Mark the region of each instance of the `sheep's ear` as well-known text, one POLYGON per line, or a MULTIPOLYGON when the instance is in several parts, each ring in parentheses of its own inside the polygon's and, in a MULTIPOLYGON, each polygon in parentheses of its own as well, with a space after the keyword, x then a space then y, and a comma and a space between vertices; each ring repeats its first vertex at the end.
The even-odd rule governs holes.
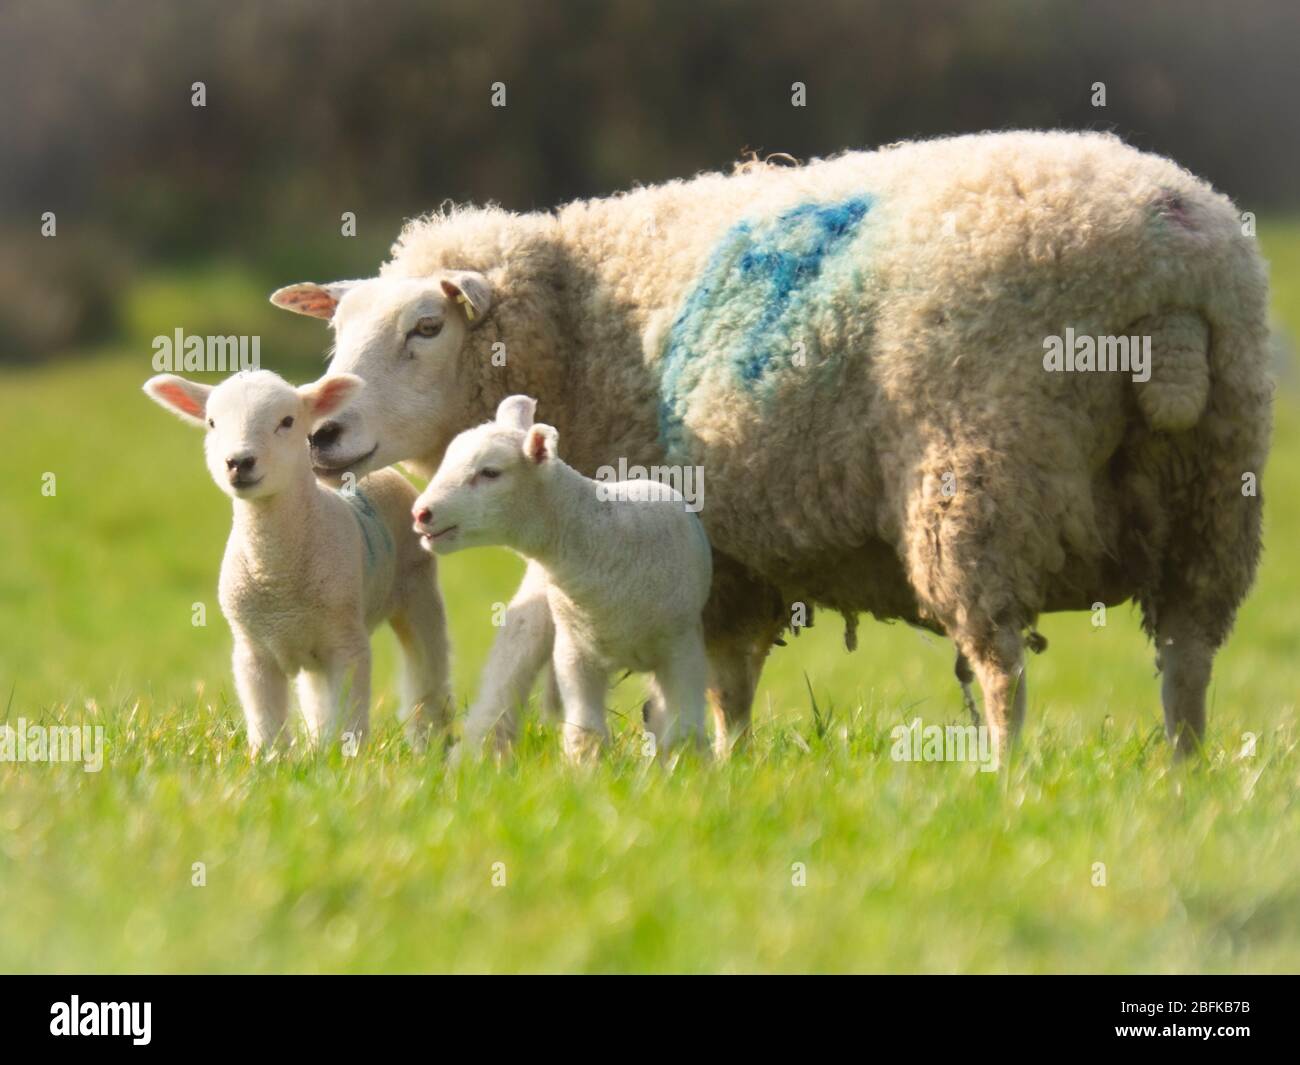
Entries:
POLYGON ((455 304, 460 306, 471 326, 479 324, 490 308, 492 301, 492 292, 490 283, 481 273, 467 271, 458 271, 443 276, 440 282, 443 292, 455 304))
POLYGON ((534 421, 537 402, 534 398, 524 395, 512 395, 501 401, 496 411, 495 420, 498 425, 507 428, 527 431, 534 421))
POLYGON ((325 376, 316 382, 302 386, 297 390, 304 403, 309 414, 315 419, 323 418, 338 411, 355 396, 364 385, 363 379, 355 375, 346 373, 339 373, 325 376))
POLYGON ((340 281, 326 284, 303 282, 281 288, 271 294, 269 301, 278 307, 292 312, 325 320, 332 319, 338 304, 349 289, 357 285, 359 281, 340 281))
POLYGON ((208 397, 212 390, 212 386, 190 381, 172 374, 160 374, 149 379, 143 387, 144 392, 157 403, 191 423, 201 426, 206 424, 205 410, 208 397))
POLYGON ((541 423, 533 425, 527 430, 523 447, 523 453, 528 460, 539 465, 557 457, 558 433, 554 427, 541 423))

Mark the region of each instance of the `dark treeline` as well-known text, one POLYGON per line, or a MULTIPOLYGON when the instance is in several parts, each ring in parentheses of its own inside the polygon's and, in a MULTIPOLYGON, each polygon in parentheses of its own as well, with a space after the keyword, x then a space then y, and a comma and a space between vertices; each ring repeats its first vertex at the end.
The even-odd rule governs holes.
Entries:
POLYGON ((0 359, 30 358, 110 335, 120 326, 122 293, 142 273, 208 261, 232 261, 262 282, 374 268, 401 220, 452 197, 528 209, 729 164, 746 148, 806 157, 906 138, 995 127, 1109 128, 1140 146, 1170 154, 1257 211, 1286 209, 1297 201, 1300 8, 1293 0, 997 0, 854 0, 734 0, 497 2, 164 0, 17 0, 0 10, 0 88, 5 108, 0 168, 0 359), (339 237, 343 211, 358 215, 357 239, 339 237), (58 239, 41 239, 41 215, 56 213, 58 239), (493 84, 504 85, 506 107, 492 107, 493 84), (796 81, 806 86, 805 107, 791 105, 796 81), (204 83, 206 107, 191 104, 195 82, 204 83), (1105 84, 1105 107, 1093 105, 1097 82, 1105 84))

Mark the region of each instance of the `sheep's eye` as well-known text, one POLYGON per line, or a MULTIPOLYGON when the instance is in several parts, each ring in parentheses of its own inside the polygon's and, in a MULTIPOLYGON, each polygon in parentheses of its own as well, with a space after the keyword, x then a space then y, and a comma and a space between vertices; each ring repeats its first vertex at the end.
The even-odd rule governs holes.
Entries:
POLYGON ((422 318, 417 323, 415 327, 412 331, 412 334, 427 338, 437 337, 442 330, 443 324, 440 320, 433 318, 422 318))
POLYGON ((499 478, 501 475, 501 471, 495 468, 485 467, 479 471, 479 476, 488 480, 493 480, 499 478))
POLYGON ((294 418, 291 416, 287 416, 280 422, 280 427, 284 429, 290 429, 294 424, 294 418))
POLYGON ((207 423, 210 428, 215 428, 215 423, 213 419, 209 418, 207 423))

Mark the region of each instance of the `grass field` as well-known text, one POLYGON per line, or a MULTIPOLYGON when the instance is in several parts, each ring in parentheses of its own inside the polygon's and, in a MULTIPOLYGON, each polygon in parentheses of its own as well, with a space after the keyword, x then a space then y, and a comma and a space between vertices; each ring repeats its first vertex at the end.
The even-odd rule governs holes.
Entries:
MULTIPOLYGON (((108 749, 101 773, 66 764, 0 763, 0 970, 261 971, 771 971, 1268 971, 1300 969, 1300 755, 1296 708, 1300 676, 1300 402, 1283 366, 1273 458, 1265 476, 1267 549, 1260 579, 1216 668, 1206 761, 1174 768, 1162 737, 1152 654, 1127 606, 1097 629, 1085 613, 1044 618, 1050 651, 1030 661, 1030 723, 1016 761, 998 775, 968 765, 897 763, 890 758, 890 728, 921 716, 927 724, 963 721, 947 643, 901 627, 862 622, 859 651, 846 654, 838 618, 820 613, 815 627, 773 654, 760 691, 752 749, 722 766, 646 764, 628 720, 642 698, 635 678, 613 689, 616 743, 601 765, 577 772, 560 763, 556 733, 534 718, 517 759, 503 768, 468 765, 452 773, 408 750, 392 724, 394 642, 378 638, 377 741, 358 758, 298 755, 271 765, 250 765, 228 672, 228 635, 214 596, 230 509, 202 468, 199 436, 152 406, 138 391, 149 371, 149 344, 134 339, 96 357, 0 376, 0 694, 9 721, 104 725, 108 749), (194 626, 194 603, 206 604, 207 625, 194 626)), ((452 619, 458 699, 470 696, 492 633, 491 606, 508 598, 522 566, 507 554, 480 550, 444 559, 442 580, 452 619)), ((1260 233, 1274 266, 1277 321, 1300 337, 1300 225, 1263 225, 1260 233)), ((156 331, 187 322, 184 286, 162 286, 156 331)))

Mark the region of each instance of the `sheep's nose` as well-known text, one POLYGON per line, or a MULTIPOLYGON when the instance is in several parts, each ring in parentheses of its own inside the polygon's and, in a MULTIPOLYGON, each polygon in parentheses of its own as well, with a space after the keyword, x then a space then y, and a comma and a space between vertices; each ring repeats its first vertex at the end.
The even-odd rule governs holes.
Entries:
POLYGON ((433 513, 430 507, 419 507, 418 505, 411 511, 416 525, 422 527, 428 527, 432 525, 433 519, 433 513))
POLYGON ((309 441, 312 447, 319 449, 328 449, 336 444, 343 432, 343 426, 335 421, 327 421, 309 435, 309 441))
POLYGON ((245 455, 233 456, 226 458, 226 466, 229 473, 234 474, 243 475, 251 472, 255 465, 256 461, 255 455, 245 455))

